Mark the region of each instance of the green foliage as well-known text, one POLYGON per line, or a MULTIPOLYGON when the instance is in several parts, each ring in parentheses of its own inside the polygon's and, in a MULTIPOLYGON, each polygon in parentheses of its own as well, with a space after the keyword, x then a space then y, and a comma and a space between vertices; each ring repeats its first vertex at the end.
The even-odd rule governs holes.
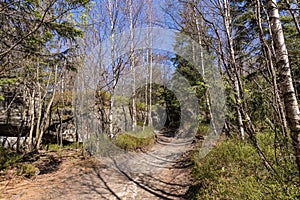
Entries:
POLYGON ((199 123, 198 128, 196 134, 196 136, 201 136, 199 137, 204 136, 208 133, 209 128, 209 124, 201 123, 199 123))
POLYGON ((272 112, 273 110, 272 105, 267 98, 264 98, 265 93, 272 94, 273 92, 272 90, 264 78, 264 77, 259 74, 255 73, 256 74, 249 74, 248 76, 244 77, 244 98, 250 108, 248 112, 250 116, 253 121, 253 123, 260 123, 264 121, 267 117, 272 116, 272 112), (255 76, 255 82, 253 81, 253 77, 251 76, 255 76))
POLYGON ((137 130, 130 132, 126 132, 119 135, 117 137, 115 141, 115 144, 121 148, 130 151, 140 149, 150 145, 154 143, 155 139, 154 131, 153 128, 147 127, 145 127, 144 130, 138 129, 137 127, 137 130))
POLYGON ((14 84, 18 81, 17 80, 16 78, 1 78, 0 81, 0 86, 4 84, 14 84))
POLYGON ((17 163, 17 162, 21 157, 22 156, 18 154, 9 150, 4 149, 1 145, 0 148, 0 170, 6 169, 8 167, 14 167, 17 163))
POLYGON ((58 144, 49 144, 48 146, 48 150, 51 151, 57 151, 61 150, 61 146, 58 144))
MULTIPOLYGON (((168 116, 165 126, 173 127, 177 127, 180 122, 180 116, 181 112, 180 108, 180 104, 173 91, 169 90, 168 88, 164 86, 159 84, 154 83, 151 85, 152 89, 152 96, 151 94, 152 102, 152 110, 154 111, 158 111, 160 106, 161 107, 165 108, 166 112, 168 116)), ((142 112, 147 112, 147 105, 145 102, 146 100, 145 95, 145 91, 146 87, 144 86, 145 87, 140 87, 136 93, 136 106, 137 112, 143 115, 142 112)), ((138 125, 142 125, 144 119, 137 119, 140 120, 140 124, 138 125)), ((149 97, 148 100, 147 98, 149 105, 149 97)), ((150 85, 148 85, 149 89, 150 85)))
POLYGON ((278 166, 273 163, 274 153, 272 138, 269 134, 264 134, 258 134, 258 140, 266 156, 270 161, 276 170, 278 174, 281 174, 281 178, 277 177, 275 173, 268 172, 265 168, 257 153, 256 149, 251 144, 235 139, 229 139, 224 141, 210 152, 205 158, 200 160, 197 152, 193 155, 192 159, 194 163, 193 175, 196 179, 195 183, 190 189, 191 199, 251 199, 255 200, 260 199, 300 199, 300 192, 297 186, 297 177, 296 166, 294 162, 290 161, 287 162, 285 167, 278 166), (283 177, 289 177, 292 175, 294 179, 287 179, 283 177), (291 171, 284 170, 287 166, 291 171))
MULTIPOLYGON (((285 36, 285 42, 288 50, 289 56, 290 64, 292 71, 293 75, 293 79, 295 80, 299 80, 300 76, 300 67, 299 69, 300 63, 299 57, 300 51, 300 36, 293 22, 291 17, 289 17, 289 22, 283 24, 283 28, 285 36)), ((298 81, 295 81, 295 90, 296 88, 298 94, 298 98, 299 98, 300 90, 299 83, 296 82, 298 81)))
POLYGON ((136 104, 136 109, 141 111, 145 111, 146 109, 146 104, 142 102, 137 101, 136 104))
POLYGON ((22 165, 19 173, 22 175, 23 175, 28 178, 30 178, 38 174, 39 173, 39 169, 34 166, 34 165, 27 163, 26 163, 22 165))
POLYGON ((102 133, 98 134, 99 135, 94 134, 84 142, 84 146, 83 148, 88 150, 88 152, 94 155, 104 157, 115 155, 119 152, 119 150, 112 142, 110 137, 106 134, 100 134, 102 133))
POLYGON ((46 148, 47 147, 43 147, 47 149, 49 150, 47 151, 57 151, 59 152, 63 150, 64 149, 76 149, 80 148, 78 149, 82 148, 82 144, 79 144, 75 142, 61 146, 58 144, 50 144, 46 145, 49 147, 46 148))
POLYGON ((73 24, 66 21, 62 21, 64 22, 56 23, 52 23, 50 26, 52 30, 53 31, 54 31, 59 35, 61 36, 70 38, 74 39, 76 37, 81 37, 83 36, 83 32, 79 29, 75 27, 74 26, 73 24))
POLYGON ((49 151, 52 151, 57 152, 58 156, 62 156, 62 147, 58 144, 48 144, 48 148, 45 148, 49 151))
POLYGON ((69 144, 63 146, 63 148, 70 149, 81 149, 82 147, 82 143, 79 143, 79 144, 75 142, 73 142, 69 144))
MULTIPOLYGON (((96 98, 97 104, 104 105, 102 106, 107 105, 105 106, 109 105, 110 99, 111 99, 111 95, 110 93, 103 90, 98 90, 96 94, 96 98)), ((123 97, 117 96, 116 95, 115 99, 117 106, 120 103, 121 104, 127 101, 127 99, 123 97)))

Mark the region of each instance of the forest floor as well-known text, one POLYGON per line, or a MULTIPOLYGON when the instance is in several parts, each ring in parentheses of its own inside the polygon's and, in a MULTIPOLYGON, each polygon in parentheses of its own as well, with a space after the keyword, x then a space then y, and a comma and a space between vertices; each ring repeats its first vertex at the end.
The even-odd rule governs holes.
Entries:
POLYGON ((192 148, 191 142, 183 138, 173 138, 171 133, 165 132, 157 135, 157 142, 145 152, 136 152, 128 153, 114 157, 97 159, 92 156, 87 158, 82 157, 80 151, 68 149, 57 152, 46 151, 40 152, 39 159, 31 163, 39 169, 39 174, 31 178, 25 178, 21 176, 17 176, 15 170, 7 171, 4 176, 0 174, 0 199, 36 200, 49 199, 68 199, 72 200, 79 199, 137 199, 187 199, 187 191, 192 183, 189 153, 192 148))

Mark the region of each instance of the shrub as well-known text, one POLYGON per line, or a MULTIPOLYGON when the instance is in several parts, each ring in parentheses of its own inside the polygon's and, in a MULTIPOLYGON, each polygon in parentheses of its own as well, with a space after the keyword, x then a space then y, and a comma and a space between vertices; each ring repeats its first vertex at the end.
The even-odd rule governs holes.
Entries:
POLYGON ((35 166, 31 164, 26 163, 22 165, 20 170, 20 174, 26 176, 24 177, 30 178, 34 176, 39 174, 39 169, 35 167, 35 166))
POLYGON ((20 155, 15 152, 10 151, 5 149, 1 146, 0 147, 0 170, 6 169, 7 167, 11 166, 11 167, 15 166, 17 162, 21 157, 21 155, 20 155))
POLYGON ((82 149, 82 143, 79 143, 74 142, 67 144, 63 146, 63 148, 72 149, 82 149))
POLYGON ((196 136, 196 137, 199 136, 197 137, 202 137, 206 135, 207 135, 207 134, 209 130, 209 124, 204 123, 200 123, 197 129, 196 136))
POLYGON ((274 151, 273 145, 275 136, 263 134, 258 134, 258 140, 267 158, 280 176, 279 178, 275 173, 267 171, 262 162, 255 148, 250 143, 241 141, 237 139, 228 139, 224 141, 210 152, 205 158, 199 160, 198 151, 193 154, 192 159, 194 164, 193 175, 196 180, 194 184, 190 189, 191 199, 269 199, 300 199, 300 192, 297 186, 297 175, 295 163, 291 161, 286 163, 285 166, 275 164, 274 151), (291 178, 292 175, 294 179, 291 178))
POLYGON ((48 150, 51 151, 60 151, 61 150, 61 146, 58 144, 48 144, 48 150))
POLYGON ((137 131, 130 132, 126 132, 119 135, 117 137, 115 141, 115 144, 119 147, 126 150, 135 150, 143 148, 150 145, 154 143, 155 139, 154 131, 153 128, 145 127, 144 130, 140 129, 135 130, 137 131))

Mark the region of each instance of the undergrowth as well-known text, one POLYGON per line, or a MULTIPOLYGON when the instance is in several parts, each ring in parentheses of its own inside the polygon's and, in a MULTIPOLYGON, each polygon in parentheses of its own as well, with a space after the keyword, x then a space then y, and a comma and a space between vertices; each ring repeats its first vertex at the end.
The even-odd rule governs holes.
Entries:
POLYGON ((119 147, 123 149, 131 151, 134 150, 140 149, 150 145, 154 143, 155 141, 154 129, 153 128, 145 127, 144 130, 140 129, 138 129, 135 131, 130 132, 126 132, 121 134, 116 137, 115 144, 119 147))
POLYGON ((274 168, 275 171, 267 171, 258 155, 257 151, 250 142, 244 142, 237 139, 227 139, 216 147, 203 159, 199 159, 199 151, 196 151, 191 158, 194 164, 193 175, 196 181, 189 191, 192 199, 245 199, 249 200, 266 199, 300 199, 299 181, 297 173, 297 168, 293 157, 286 157, 282 159, 284 155, 292 155, 292 153, 288 154, 281 154, 277 149, 275 157, 274 138, 274 134, 268 133, 261 133, 257 135, 258 141, 267 159, 274 168))
POLYGON ((82 143, 78 143, 74 142, 72 143, 70 143, 62 145, 62 146, 58 144, 50 144, 52 143, 45 145, 43 145, 42 149, 50 151, 61 151, 63 149, 81 149, 82 147, 82 143))
POLYGON ((24 175, 25 177, 30 178, 38 174, 39 173, 39 169, 37 168, 32 164, 28 163, 24 163, 21 167, 20 171, 19 172, 20 175, 24 175))
POLYGON ((1 146, 0 147, 0 170, 3 170, 7 168, 8 167, 14 167, 17 163, 18 161, 21 157, 21 155, 13 151, 12 151, 5 149, 1 146))

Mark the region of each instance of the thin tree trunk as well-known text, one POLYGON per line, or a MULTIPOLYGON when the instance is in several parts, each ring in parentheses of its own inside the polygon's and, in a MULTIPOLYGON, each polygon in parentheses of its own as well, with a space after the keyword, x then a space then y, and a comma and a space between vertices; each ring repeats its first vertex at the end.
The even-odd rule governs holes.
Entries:
MULTIPOLYGON (((205 75, 204 60, 204 56, 202 44, 202 36, 200 28, 200 23, 198 17, 196 16, 196 12, 195 7, 193 9, 195 21, 197 32, 198 38, 198 42, 200 50, 200 66, 203 79, 205 82, 205 75)), ((217 133, 214 118, 211 108, 211 106, 209 94, 209 88, 206 88, 205 95, 206 104, 210 115, 210 122, 212 126, 214 134, 217 135, 217 133)), ((194 5, 196 6, 198 4, 194 5)))
POLYGON ((285 3, 288 7, 290 13, 292 17, 296 28, 299 35, 300 35, 300 27, 298 19, 299 16, 296 16, 295 11, 293 9, 289 0, 284 0, 285 3))
POLYGON ((132 77, 132 129, 134 130, 137 124, 136 104, 135 93, 136 88, 135 84, 135 64, 134 39, 134 33, 133 11, 133 0, 130 0, 129 5, 130 3, 129 7, 130 33, 130 69, 132 77))
MULTIPOLYGON (((37 104, 37 118, 36 127, 35 134, 36 132, 35 139, 35 143, 34 148, 36 148, 36 146, 40 133, 40 127, 42 115, 42 112, 43 102, 42 102, 44 98, 42 98, 42 93, 41 86, 39 82, 40 81, 37 81, 38 93, 38 101, 36 102, 36 100, 35 96, 34 99, 35 97, 34 103, 35 101, 37 104)), ((39 66, 37 66, 36 80, 40 79, 39 78, 39 66)))
MULTIPOLYGON (((143 126, 143 130, 147 123, 148 113, 148 73, 149 71, 148 60, 149 62, 148 58, 149 60, 148 55, 148 49, 146 49, 146 69, 147 75, 146 73, 145 88, 145 114, 146 112, 144 119, 143 126)), ((148 40, 148 32, 147 34, 147 42, 148 40)), ((148 41, 147 44, 148 46, 148 41)))
MULTIPOLYGON (((49 100, 48 105, 44 114, 43 120, 41 121, 40 134, 38 136, 37 140, 36 149, 39 149, 41 144, 43 135, 46 129, 48 128, 46 124, 47 122, 47 121, 53 101, 56 94, 57 77, 58 70, 58 66, 56 64, 55 68, 54 77, 55 80, 54 81, 53 92, 50 101, 49 100)), ((51 75, 49 78, 50 79, 51 75)), ((46 88, 48 88, 47 86, 46 88)), ((47 85, 48 87, 48 84, 47 85)))
MULTIPOLYGON (((230 28, 231 24, 230 13, 230 9, 228 0, 225 0, 223 6, 224 4, 224 14, 223 18, 225 27, 226 34, 228 41, 228 45, 230 52, 230 62, 232 66, 230 71, 232 72, 231 74, 233 77, 234 90, 236 97, 236 105, 237 117, 238 125, 241 137, 244 141, 245 135, 245 133, 243 121, 241 109, 242 109, 242 103, 240 86, 238 74, 237 69, 233 44, 233 37, 232 39, 230 28)), ((220 0, 219 3, 221 5, 220 0)))
POLYGON ((149 103, 148 120, 148 126, 152 126, 153 124, 151 113, 152 113, 152 90, 153 72, 153 49, 152 51, 153 40, 152 42, 153 37, 151 23, 152 18, 151 20, 150 18, 150 25, 149 42, 149 74, 149 103))
POLYGON ((27 91, 25 88, 23 95, 23 104, 21 118, 21 124, 18 131, 17 141, 17 145, 16 150, 19 154, 21 151, 21 140, 20 142, 22 134, 24 130, 24 126, 26 125, 26 111, 27 107, 26 100, 28 93, 27 95, 27 91))
POLYGON ((115 137, 114 136, 113 129, 113 116, 114 98, 114 88, 116 84, 116 80, 115 53, 115 21, 114 10, 114 6, 117 6, 117 2, 114 2, 114 3, 110 0, 108 2, 109 15, 110 19, 110 23, 111 41, 111 62, 112 66, 113 80, 111 92, 110 106, 109 113, 109 133, 111 138, 115 137))
POLYGON ((284 101, 285 108, 286 114, 287 119, 291 133, 292 143, 293 143, 297 166, 298 166, 299 175, 300 177, 300 114, 297 100, 295 94, 295 92, 292 80, 290 65, 288 56, 288 52, 285 43, 284 34, 282 28, 277 4, 275 0, 268 0, 267 3, 269 16, 271 21, 271 28, 273 36, 272 38, 276 51, 276 64, 278 69, 279 75, 280 80, 279 81, 280 87, 284 101))
POLYGON ((33 90, 31 96, 29 98, 29 108, 30 124, 29 141, 29 150, 32 151, 33 149, 33 135, 35 124, 34 125, 35 119, 35 90, 33 90))

